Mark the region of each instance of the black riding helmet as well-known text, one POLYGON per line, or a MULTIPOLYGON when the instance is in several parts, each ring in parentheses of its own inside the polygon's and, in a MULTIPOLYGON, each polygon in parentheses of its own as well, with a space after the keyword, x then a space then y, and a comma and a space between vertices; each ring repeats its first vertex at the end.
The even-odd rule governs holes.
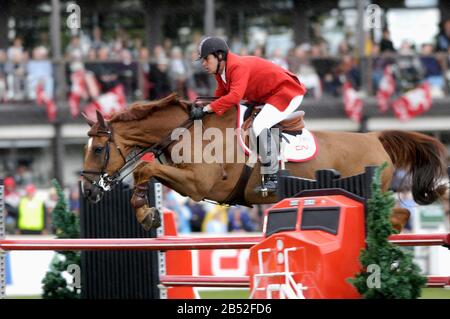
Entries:
POLYGON ((199 60, 206 57, 210 54, 214 54, 217 58, 217 52, 223 52, 224 54, 224 60, 228 54, 229 48, 226 42, 222 39, 218 37, 207 37, 201 41, 198 48, 198 52, 199 56, 197 60, 199 60))
POLYGON ((229 52, 229 48, 227 44, 223 39, 216 37, 207 37, 201 41, 198 48, 198 52, 199 56, 197 60, 202 59, 206 57, 210 54, 212 54, 218 59, 219 63, 216 70, 215 74, 218 74, 220 66, 220 62, 226 60, 228 52, 229 52))

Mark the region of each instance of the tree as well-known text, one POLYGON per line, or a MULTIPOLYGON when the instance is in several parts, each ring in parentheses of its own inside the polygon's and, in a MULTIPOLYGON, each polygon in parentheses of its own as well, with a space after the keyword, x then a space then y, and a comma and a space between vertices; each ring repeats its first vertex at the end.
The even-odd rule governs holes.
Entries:
POLYGON ((390 214, 395 202, 393 192, 381 192, 381 173, 386 167, 388 163, 385 163, 376 170, 372 183, 372 196, 368 201, 367 238, 367 247, 361 251, 360 261, 364 270, 350 281, 364 298, 369 299, 414 299, 419 297, 421 293, 421 288, 425 286, 427 279, 419 274, 420 268, 413 262, 411 254, 401 248, 390 243, 388 238, 394 231, 389 220, 390 214))
MULTIPOLYGON (((71 286, 63 276, 71 265, 80 265, 80 252, 66 251, 68 252, 56 252, 49 270, 42 281, 44 285, 42 298, 47 299, 76 299, 80 298, 80 292, 78 288, 71 286)), ((58 182, 54 179, 52 183, 56 190, 58 195, 58 201, 52 213, 52 224, 57 238, 79 238, 80 227, 79 226, 79 217, 74 213, 68 211, 67 204, 63 191, 58 182)))

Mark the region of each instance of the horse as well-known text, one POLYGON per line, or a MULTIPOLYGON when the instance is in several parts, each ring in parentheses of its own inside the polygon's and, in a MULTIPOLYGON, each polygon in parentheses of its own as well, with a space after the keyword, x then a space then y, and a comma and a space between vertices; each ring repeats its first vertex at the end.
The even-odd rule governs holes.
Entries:
MULTIPOLYGON (((147 196, 148 181, 153 177, 168 187, 196 201, 209 200, 224 204, 268 204, 278 201, 275 194, 264 197, 252 190, 261 182, 259 162, 255 163, 247 178, 242 178, 248 163, 236 159, 246 157, 238 143, 236 134, 217 148, 215 153, 233 154, 233 158, 224 162, 207 161, 201 156, 208 146, 207 138, 202 140, 199 147, 195 148, 194 134, 184 136, 178 140, 173 140, 173 131, 181 127, 188 133, 195 133, 190 117, 191 103, 180 99, 175 93, 159 100, 136 102, 127 109, 113 115, 107 120, 97 110, 97 122, 84 116, 90 127, 88 144, 85 148, 85 155, 82 174, 82 191, 84 196, 94 202, 98 201, 129 165, 131 160, 135 161, 140 150, 153 151, 159 157, 164 156, 167 161, 140 162, 133 167, 134 189, 131 204, 135 210, 137 220, 147 230, 159 226, 160 222, 159 212, 153 207, 149 207, 147 196), (193 161, 180 161, 175 158, 173 150, 183 142, 188 146, 183 149, 178 157, 190 152, 201 160, 193 161), (235 200, 240 193, 240 201, 235 200)), ((314 131, 319 151, 313 159, 305 162, 296 163, 286 162, 286 167, 292 175, 313 180, 318 169, 335 169, 344 177, 360 174, 368 166, 380 166, 386 162, 387 166, 382 173, 381 182, 382 191, 387 191, 391 184, 394 168, 403 169, 411 179, 413 199, 419 204, 427 205, 441 198, 448 188, 442 182, 446 177, 446 167, 447 151, 444 145, 435 138, 416 132, 394 131, 384 131, 363 133, 345 132, 314 131)), ((217 130, 225 136, 227 129, 235 129, 237 109, 232 108, 222 115, 208 114, 201 121, 201 128, 205 133, 208 128, 217 130)), ((392 210, 391 221, 394 228, 400 231, 409 219, 409 211, 397 208, 392 210)))

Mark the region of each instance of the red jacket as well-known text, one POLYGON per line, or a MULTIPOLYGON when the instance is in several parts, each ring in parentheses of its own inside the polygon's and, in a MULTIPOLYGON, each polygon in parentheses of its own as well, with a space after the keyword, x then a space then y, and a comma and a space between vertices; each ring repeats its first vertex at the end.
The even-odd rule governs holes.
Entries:
POLYGON ((230 108, 238 104, 244 99, 249 101, 263 104, 268 103, 274 106, 281 111, 285 110, 288 106, 290 102, 295 96, 306 94, 306 89, 296 76, 292 73, 271 62, 255 56, 239 56, 229 52, 227 58, 225 74, 226 82, 225 84, 220 75, 216 74, 217 88, 214 96, 221 97, 210 104, 216 114, 221 115, 230 108))

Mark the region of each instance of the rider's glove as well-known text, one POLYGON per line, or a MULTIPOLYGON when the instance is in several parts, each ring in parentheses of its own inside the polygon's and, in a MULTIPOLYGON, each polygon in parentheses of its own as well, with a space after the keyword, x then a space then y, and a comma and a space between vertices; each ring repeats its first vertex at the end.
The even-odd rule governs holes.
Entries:
POLYGON ((197 107, 194 105, 191 109, 190 114, 190 118, 193 120, 199 120, 203 118, 206 114, 203 110, 203 108, 201 107, 197 107))

